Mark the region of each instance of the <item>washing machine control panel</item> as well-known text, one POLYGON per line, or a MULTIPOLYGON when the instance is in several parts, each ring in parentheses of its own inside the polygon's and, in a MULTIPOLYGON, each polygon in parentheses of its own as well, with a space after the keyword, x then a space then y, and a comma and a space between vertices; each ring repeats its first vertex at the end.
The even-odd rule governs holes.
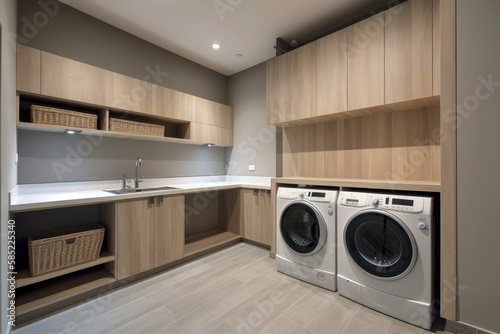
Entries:
POLYGON ((357 193, 342 192, 340 195, 339 202, 341 205, 357 207, 365 207, 378 208, 386 210, 415 213, 419 213, 423 211, 424 207, 424 199, 419 197, 410 196, 392 195, 379 194, 357 193))
POLYGON ((305 199, 313 202, 328 203, 336 200, 337 191, 321 190, 317 190, 297 188, 279 188, 277 196, 280 199, 296 200, 297 199, 305 199))

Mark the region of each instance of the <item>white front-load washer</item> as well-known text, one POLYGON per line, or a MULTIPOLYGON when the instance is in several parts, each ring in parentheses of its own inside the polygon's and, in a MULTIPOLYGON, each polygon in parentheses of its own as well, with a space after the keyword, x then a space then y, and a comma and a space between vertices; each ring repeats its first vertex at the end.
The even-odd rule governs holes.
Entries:
POLYGON ((277 215, 276 238, 276 264, 277 270, 290 276, 332 291, 337 291, 336 272, 336 203, 338 191, 300 188, 286 188, 280 187, 277 192, 276 211, 277 215))
POLYGON ((340 192, 337 211, 338 217, 338 291, 341 295, 373 309, 420 327, 427 329, 431 328, 433 317, 433 198, 427 197, 348 192, 340 192))

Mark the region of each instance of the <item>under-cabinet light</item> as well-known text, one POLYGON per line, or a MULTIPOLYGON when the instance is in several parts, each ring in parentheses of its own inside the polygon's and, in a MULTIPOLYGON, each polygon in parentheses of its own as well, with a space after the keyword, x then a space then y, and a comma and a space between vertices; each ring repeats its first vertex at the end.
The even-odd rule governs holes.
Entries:
POLYGON ((212 143, 211 143, 207 143, 206 146, 208 147, 212 147, 216 145, 212 143))
POLYGON ((65 132, 67 134, 75 134, 82 133, 80 132, 82 131, 78 130, 65 129, 64 133, 65 132))

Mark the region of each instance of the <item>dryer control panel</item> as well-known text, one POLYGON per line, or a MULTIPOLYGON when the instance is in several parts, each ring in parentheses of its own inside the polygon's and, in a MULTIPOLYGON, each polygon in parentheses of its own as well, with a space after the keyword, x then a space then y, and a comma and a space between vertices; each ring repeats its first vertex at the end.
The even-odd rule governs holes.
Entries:
POLYGON ((423 211, 424 207, 424 198, 411 196, 393 195, 362 193, 341 192, 339 200, 340 205, 359 207, 365 207, 378 208, 386 210, 414 213, 419 213, 423 211))

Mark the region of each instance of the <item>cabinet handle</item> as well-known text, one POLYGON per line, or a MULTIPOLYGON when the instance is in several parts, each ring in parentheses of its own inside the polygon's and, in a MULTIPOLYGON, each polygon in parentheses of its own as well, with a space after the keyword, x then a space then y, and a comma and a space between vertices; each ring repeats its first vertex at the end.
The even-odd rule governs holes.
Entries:
POLYGON ((253 195, 256 196, 257 196, 259 191, 256 189, 253 190, 253 195))
POLYGON ((154 197, 150 197, 149 199, 148 197, 148 204, 150 205, 154 205, 155 203, 155 199, 154 197))
POLYGON ((163 203, 164 199, 163 196, 159 196, 158 195, 157 200, 159 204, 163 203))

